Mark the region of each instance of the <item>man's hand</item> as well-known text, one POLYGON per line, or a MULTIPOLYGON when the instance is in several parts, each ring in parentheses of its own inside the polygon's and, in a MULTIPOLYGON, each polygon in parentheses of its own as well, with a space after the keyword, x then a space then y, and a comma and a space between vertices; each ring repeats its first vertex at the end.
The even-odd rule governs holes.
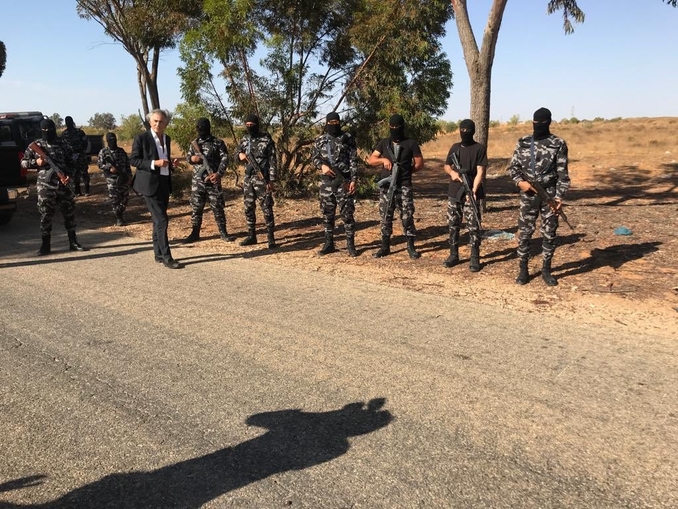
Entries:
POLYGON ((59 179, 64 186, 67 186, 70 181, 71 180, 69 176, 64 174, 64 176, 63 177, 59 177, 59 179))
POLYGON ((324 164, 321 167, 321 171, 322 175, 325 175, 330 177, 333 178, 337 175, 336 174, 328 165, 324 164))
POLYGON ((117 169, 113 166, 111 166, 110 171, 111 173, 115 174, 117 173, 117 169))
POLYGON ((196 155, 192 155, 190 159, 192 163, 200 163, 202 159, 202 158, 196 155))
POLYGON ((348 186, 348 193, 349 195, 353 195, 355 193, 356 189, 356 183, 352 181, 351 181, 348 186))
POLYGON ((381 163, 382 161, 383 166, 386 170, 391 171, 392 167, 392 162, 388 159, 386 158, 382 158, 381 163))
POLYGON ((206 179, 207 180, 214 184, 216 184, 221 181, 221 177, 218 173, 214 173, 212 174, 207 176, 206 179))
POLYGON ((532 192, 537 193, 536 189, 528 182, 524 180, 520 180, 517 185, 521 191, 522 192, 532 192))
POLYGON ((240 152, 238 155, 239 160, 242 161, 246 161, 247 157, 245 153, 240 152))
POLYGON ((455 181, 462 182, 462 179, 459 173, 453 169, 451 170, 450 171, 450 177, 452 181, 455 181))
POLYGON ((272 182, 268 182, 266 186, 266 191, 269 193, 273 193, 275 189, 275 184, 272 182))
POLYGON ((160 159, 158 160, 154 160, 154 167, 157 168, 169 166, 169 161, 165 159, 160 159))
POLYGON ((40 167, 41 167, 47 163, 41 158, 39 156, 36 160, 36 165, 40 167))
POLYGON ((558 214, 562 209, 562 200, 559 198, 554 198, 550 204, 550 206, 554 213, 558 214))

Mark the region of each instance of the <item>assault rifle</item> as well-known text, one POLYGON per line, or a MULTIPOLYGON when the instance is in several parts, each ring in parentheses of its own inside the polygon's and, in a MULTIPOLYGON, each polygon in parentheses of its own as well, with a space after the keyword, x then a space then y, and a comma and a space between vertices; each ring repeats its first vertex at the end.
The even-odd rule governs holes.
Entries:
MULTIPOLYGON (((248 144, 248 150, 245 152, 246 160, 254 169, 257 174, 258 178, 262 179, 268 186, 269 182, 265 178, 261 167, 258 163, 255 158, 251 153, 251 139, 248 144)), ((267 190, 267 194, 271 192, 267 190)))
MULTIPOLYGON (((194 149, 195 153, 201 160, 202 164, 206 167, 208 175, 212 175, 216 173, 212 168, 209 162, 204 155, 201 150, 201 149, 196 140, 193 140, 191 143, 192 148, 194 149)), ((208 180, 205 177, 204 181, 208 180)))
POLYGON ((479 229, 481 228, 481 221, 479 211, 478 204, 473 191, 472 183, 470 182, 467 170, 462 169, 460 162, 456 153, 453 151, 451 158, 455 170, 461 177, 463 186, 470 203, 473 215, 479 229))
POLYGON ((335 169, 335 164, 330 142, 328 139, 327 144, 327 149, 328 157, 322 159, 336 175, 332 178, 332 184, 333 186, 340 183, 344 182, 346 180, 343 174, 340 170, 335 169))
POLYGON ((381 189, 385 188, 388 184, 386 213, 389 210, 393 202, 397 185, 397 182, 400 170, 399 156, 401 149, 400 145, 396 145, 395 154, 388 148, 389 155, 393 156, 392 161, 393 161, 392 166, 391 175, 380 180, 376 185, 381 189))
POLYGON ((523 172, 521 170, 521 177, 533 187, 541 198, 551 209, 556 215, 560 216, 573 232, 574 228, 570 223, 562 207, 558 209, 556 200, 548 194, 544 187, 537 181, 529 177, 523 172))
POLYGON ((40 146, 34 141, 29 144, 28 148, 32 150, 43 160, 47 162, 51 169, 46 174, 46 180, 49 182, 53 173, 56 173, 61 183, 70 189, 73 194, 75 194, 74 188, 70 178, 65 172, 60 169, 40 146))

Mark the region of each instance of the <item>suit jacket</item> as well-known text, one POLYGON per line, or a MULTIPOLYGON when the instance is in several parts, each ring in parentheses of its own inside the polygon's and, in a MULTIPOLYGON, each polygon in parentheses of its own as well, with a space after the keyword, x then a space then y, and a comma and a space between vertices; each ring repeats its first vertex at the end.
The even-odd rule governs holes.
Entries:
MULTIPOLYGON (((129 163, 137 169, 134 177, 133 188, 140 194, 146 196, 153 196, 157 191, 159 182, 160 168, 151 168, 152 161, 157 160, 159 156, 152 132, 149 130, 144 133, 137 135, 134 140, 129 163)), ((172 168, 170 152, 170 138, 166 135, 167 151, 167 155, 170 162, 169 168, 170 172, 170 177, 169 184, 171 193, 171 180, 172 168)))

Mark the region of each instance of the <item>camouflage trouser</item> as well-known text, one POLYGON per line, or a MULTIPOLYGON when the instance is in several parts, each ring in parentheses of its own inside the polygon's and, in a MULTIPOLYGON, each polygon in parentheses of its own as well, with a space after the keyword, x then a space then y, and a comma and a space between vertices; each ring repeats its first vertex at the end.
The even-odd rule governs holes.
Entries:
POLYGON ((396 188, 396 190, 393 202, 387 211, 387 199, 388 189, 380 189, 379 211, 381 216, 381 235, 391 237, 392 231, 393 219, 396 207, 400 212, 403 228, 407 237, 415 237, 416 233, 414 222, 414 214, 415 210, 413 198, 413 188, 409 185, 404 185, 396 188))
POLYGON ((192 209, 191 222, 193 227, 200 228, 203 218, 203 213, 206 202, 208 202, 215 218, 215 222, 219 228, 226 227, 226 219, 224 210, 225 204, 222 192, 221 184, 204 183, 204 173, 200 175, 194 173, 192 178, 190 202, 192 209))
MULTIPOLYGON (((447 215, 450 237, 450 245, 458 245, 459 233, 462 221, 462 215, 469 233, 469 244, 479 246, 481 242, 480 229, 478 224, 472 211, 472 206, 469 201, 459 202, 450 199, 448 200, 447 215)), ((481 218, 481 212, 478 210, 478 217, 481 218)))
POLYGON ((245 177, 243 185, 244 195, 244 205, 246 220, 249 229, 255 228, 256 222, 256 215, 255 208, 257 201, 263 213, 266 226, 271 231, 274 227, 274 221, 273 208, 274 202, 272 194, 266 192, 266 182, 253 175, 245 177))
MULTIPOLYGON (((541 215, 542 254, 544 260, 552 259, 556 246, 556 233, 558 226, 558 217, 544 201, 535 193, 528 193, 520 192, 520 204, 518 225, 519 243, 517 251, 518 256, 522 259, 527 259, 529 255, 529 242, 536 228, 536 221, 538 216, 541 215)), ((546 188, 547 193, 551 196, 555 196, 555 187, 546 188)))
POLYGON ((119 185, 119 177, 117 176, 107 177, 106 180, 109 198, 113 211, 117 215, 121 214, 125 211, 128 202, 130 189, 127 183, 128 177, 126 174, 122 179, 123 183, 119 185))
POLYGON ((53 185, 46 185, 38 182, 37 188, 38 194, 38 200, 37 205, 40 216, 40 228, 43 235, 50 234, 52 230, 52 223, 57 204, 62 213, 66 230, 69 232, 74 232, 76 227, 75 218, 75 201, 73 193, 69 188, 59 184, 56 190, 53 185))
POLYGON ((333 185, 332 181, 323 179, 320 183, 319 193, 320 205, 320 209, 323 216, 323 226, 326 234, 331 234, 334 230, 337 204, 339 207, 340 213, 344 224, 346 236, 353 237, 355 230, 355 222, 354 218, 355 206, 354 196, 348 194, 347 185, 343 181, 333 185))
POLYGON ((78 154, 78 158, 73 164, 73 173, 74 171, 73 179, 75 184, 77 185, 82 181, 88 188, 90 184, 90 176, 88 172, 88 167, 90 159, 90 156, 85 154, 78 154))

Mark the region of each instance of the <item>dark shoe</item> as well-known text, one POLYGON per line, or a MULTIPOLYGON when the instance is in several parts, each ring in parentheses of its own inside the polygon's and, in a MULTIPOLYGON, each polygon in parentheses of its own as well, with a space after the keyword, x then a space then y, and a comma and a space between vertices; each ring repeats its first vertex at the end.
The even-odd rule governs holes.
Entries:
POLYGON ((248 233, 248 236, 242 241, 240 243, 241 246, 246 246, 258 244, 257 243, 256 233, 254 229, 250 229, 248 233))
POLYGON ((336 251, 333 238, 333 234, 325 232, 325 244, 318 252, 319 255, 324 255, 332 253, 336 251))
POLYGON ((154 256, 154 261, 157 263, 163 263, 163 259, 162 257, 154 256))
POLYGON ((390 236, 382 236, 382 241, 381 248, 375 253, 372 256, 376 258, 380 258, 386 256, 390 254, 390 236))
POLYGON ((80 185, 79 183, 75 183, 74 186, 74 193, 76 196, 80 196, 82 195, 80 185))
POLYGON ((200 237, 200 227, 193 226, 192 230, 188 237, 187 237, 181 241, 185 244, 188 243, 192 243, 198 241, 200 237))
POLYGON ((220 239, 226 242, 231 242, 235 241, 235 236, 229 235, 225 226, 219 227, 220 239))
POLYGON ((355 247, 354 238, 353 236, 349 236, 348 238, 347 236, 347 249, 349 256, 354 258, 358 256, 358 253, 355 247))
POLYGON ((78 252, 88 251, 88 249, 80 245, 77 241, 76 235, 75 232, 68 232, 69 244, 69 249, 72 251, 80 251, 78 252))
POLYGON ((168 268, 171 269, 179 269, 184 267, 185 266, 181 263, 173 259, 168 259, 170 260, 162 260, 163 265, 168 268))
POLYGON ((542 278, 547 286, 557 286, 558 284, 557 280, 553 276, 551 273, 551 261, 549 258, 548 260, 544 260, 542 268, 542 278))
POLYGON ((472 272, 476 272, 480 271, 480 263, 479 259, 480 257, 479 250, 479 246, 471 246, 471 252, 469 270, 472 272))
POLYGON ((407 250, 410 258, 413 259, 417 259, 421 257, 421 254, 416 251, 414 244, 414 238, 412 237, 408 237, 407 240, 407 250))
POLYGON ((519 266, 519 274, 515 281, 520 285, 525 285, 528 281, 529 276, 528 265, 528 259, 521 259, 519 266))
POLYGON ((458 245, 454 245, 450 247, 450 254, 446 260, 442 263, 445 267, 450 268, 458 264, 460 260, 458 252, 458 245))
POLYGON ((273 249, 278 247, 275 241, 274 234, 272 230, 269 230, 267 234, 268 247, 269 249, 273 249))
POLYGON ((90 194, 90 186, 87 182, 84 186, 84 196, 89 196, 90 194))
POLYGON ((117 214, 116 217, 116 221, 115 225, 118 226, 125 226, 126 224, 122 216, 122 214, 117 214))
POLYGON ((37 256, 42 256, 50 254, 51 250, 51 236, 52 235, 48 234, 42 236, 42 243, 37 253, 37 256))

